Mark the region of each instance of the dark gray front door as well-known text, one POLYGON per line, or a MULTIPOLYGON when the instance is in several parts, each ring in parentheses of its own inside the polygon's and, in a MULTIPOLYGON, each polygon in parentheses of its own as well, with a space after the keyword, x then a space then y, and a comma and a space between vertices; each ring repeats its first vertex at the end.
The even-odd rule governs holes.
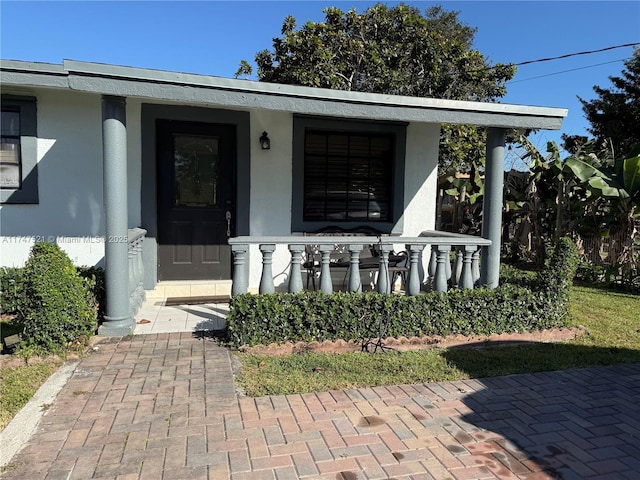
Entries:
POLYGON ((231 254, 227 241, 228 237, 234 235, 235 203, 235 127, 228 125, 158 120, 157 127, 158 259, 158 279, 164 280, 229 279, 231 275, 231 254))

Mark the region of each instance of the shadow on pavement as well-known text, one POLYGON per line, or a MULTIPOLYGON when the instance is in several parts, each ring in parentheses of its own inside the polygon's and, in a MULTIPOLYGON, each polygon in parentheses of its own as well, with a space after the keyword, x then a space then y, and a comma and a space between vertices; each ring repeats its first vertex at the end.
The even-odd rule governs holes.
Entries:
POLYGON ((505 347, 472 352, 463 348, 452 348, 444 354, 449 362, 473 377, 484 376, 503 371, 505 366, 522 365, 523 371, 542 371, 534 374, 478 379, 484 388, 460 399, 472 411, 462 416, 463 421, 504 437, 499 440, 488 438, 479 448, 482 460, 477 460, 493 470, 503 467, 515 474, 536 471, 544 478, 578 479, 591 478, 637 478, 640 466, 640 362, 640 351, 625 349, 610 349, 567 344, 537 344, 505 347), (562 371, 548 371, 559 362, 562 366, 562 371), (606 368, 598 368, 597 365, 617 365, 606 368), (588 368, 573 368, 586 365, 595 365, 588 368))

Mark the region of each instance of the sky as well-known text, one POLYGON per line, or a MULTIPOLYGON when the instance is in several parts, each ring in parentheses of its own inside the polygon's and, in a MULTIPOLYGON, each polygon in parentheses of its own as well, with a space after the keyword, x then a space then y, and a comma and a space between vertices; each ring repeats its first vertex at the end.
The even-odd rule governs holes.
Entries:
MULTIPOLYGON (((272 39, 281 35, 282 20, 290 14, 299 22, 324 20, 323 8, 333 5, 345 11, 354 8, 360 12, 378 2, 350 1, 115 1, 0 1, 0 58, 5 59, 34 61, 60 64, 65 59, 228 77, 233 77, 242 58, 252 63, 256 52, 272 48, 272 39)), ((517 63, 640 42, 640 1, 423 1, 404 1, 423 11, 436 4, 458 12, 460 21, 477 29, 474 47, 493 63, 517 63)), ((560 131, 539 133, 531 139, 543 153, 549 140, 560 143, 560 134, 585 135, 588 127, 578 97, 589 100, 594 98, 593 86, 611 87, 609 76, 619 76, 624 68, 624 61, 632 56, 633 46, 520 66, 513 80, 507 84, 508 93, 500 102, 505 103, 568 108, 569 112, 560 131)), ((517 158, 506 159, 516 168, 522 168, 517 158)), ((383 2, 391 6, 399 2, 383 2)))

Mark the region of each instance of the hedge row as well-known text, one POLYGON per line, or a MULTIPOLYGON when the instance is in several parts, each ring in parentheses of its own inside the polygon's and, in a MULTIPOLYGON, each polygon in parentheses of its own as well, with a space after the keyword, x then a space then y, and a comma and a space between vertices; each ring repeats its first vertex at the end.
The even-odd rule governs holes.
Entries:
POLYGON ((383 295, 375 293, 336 293, 329 295, 320 292, 282 293, 255 295, 247 294, 232 298, 227 319, 226 338, 229 344, 235 346, 304 341, 342 340, 359 342, 380 336, 385 337, 463 334, 487 335, 495 333, 531 331, 565 326, 567 322, 567 299, 577 260, 574 243, 562 238, 546 266, 534 279, 519 278, 516 284, 505 283, 495 289, 453 290, 446 294, 431 292, 417 296, 383 295))

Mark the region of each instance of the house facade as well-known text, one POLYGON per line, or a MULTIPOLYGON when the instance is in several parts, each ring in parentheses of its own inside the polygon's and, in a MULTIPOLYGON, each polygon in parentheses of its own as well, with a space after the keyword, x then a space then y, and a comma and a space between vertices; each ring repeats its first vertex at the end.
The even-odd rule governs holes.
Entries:
MULTIPOLYGON (((366 227, 384 236, 414 237, 435 226, 439 129, 443 123, 472 124, 488 127, 484 237, 493 241, 484 258, 487 265, 496 265, 501 211, 504 131, 509 128, 560 129, 566 109, 416 98, 338 91, 73 61, 57 65, 16 61, 1 61, 2 124, 1 189, 0 224, 0 266, 23 266, 35 240, 58 242, 76 264, 106 266, 108 309, 103 334, 129 332, 133 325, 126 303, 130 273, 132 228, 143 233, 132 254, 139 256, 135 272, 143 289, 153 289, 159 282, 201 280, 227 283, 232 277, 233 261, 229 238, 303 235, 332 227, 351 231, 366 227)), ((247 256, 247 279, 249 290, 257 290, 262 270, 261 251, 253 244, 247 256)), ((284 248, 273 252, 273 275, 286 269, 292 258, 284 248)), ((492 268, 487 283, 497 282, 496 268, 492 268)))

